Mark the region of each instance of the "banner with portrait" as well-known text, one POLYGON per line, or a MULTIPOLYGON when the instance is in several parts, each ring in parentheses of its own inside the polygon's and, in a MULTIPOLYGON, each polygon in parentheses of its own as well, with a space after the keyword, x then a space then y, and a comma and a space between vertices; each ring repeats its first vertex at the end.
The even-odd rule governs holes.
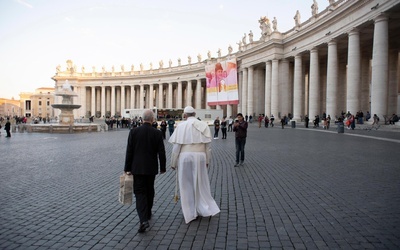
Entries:
POLYGON ((205 68, 206 73, 207 95, 207 105, 210 106, 232 104, 239 104, 238 91, 238 84, 237 67, 236 58, 208 65, 205 68))

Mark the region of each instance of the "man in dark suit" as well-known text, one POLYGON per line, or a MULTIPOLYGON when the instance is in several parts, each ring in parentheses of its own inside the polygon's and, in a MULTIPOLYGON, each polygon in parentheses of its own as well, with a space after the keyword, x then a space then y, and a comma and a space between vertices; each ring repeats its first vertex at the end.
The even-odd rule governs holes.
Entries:
POLYGON ((166 157, 163 139, 161 131, 158 130, 152 127, 152 123, 154 119, 154 113, 150 110, 145 110, 143 114, 143 125, 139 127, 132 129, 129 134, 126 155, 124 170, 126 174, 134 174, 134 192, 136 199, 136 207, 140 221, 139 233, 144 233, 149 226, 149 221, 152 215, 152 208, 155 194, 154 187, 155 176, 158 174, 158 165, 160 165, 160 174, 166 173, 166 157))

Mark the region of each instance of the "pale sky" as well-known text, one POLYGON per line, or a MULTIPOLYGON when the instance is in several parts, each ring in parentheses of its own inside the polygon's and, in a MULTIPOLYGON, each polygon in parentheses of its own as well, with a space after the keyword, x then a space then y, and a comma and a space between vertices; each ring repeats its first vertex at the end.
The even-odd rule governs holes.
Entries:
MULTIPOLYGON (((0 98, 12 98, 19 99, 20 92, 31 92, 40 87, 54 87, 53 77, 59 64, 65 71, 67 59, 71 59, 77 67, 79 73, 83 65, 86 72, 91 72, 94 65, 99 73, 103 65, 109 72, 114 64, 116 72, 123 64, 126 71, 130 70, 132 63, 137 71, 141 62, 147 70, 152 62, 154 70, 159 67, 159 61, 164 60, 164 67, 168 66, 169 58, 173 61, 173 66, 177 66, 177 60, 181 57, 182 65, 187 64, 188 56, 192 56, 192 63, 197 62, 197 55, 201 54, 203 60, 207 58, 207 53, 210 49, 213 58, 217 56, 217 52, 220 47, 223 56, 228 53, 227 49, 230 44, 235 53, 238 49, 238 42, 252 29, 255 41, 259 40, 261 33, 258 21, 261 16, 266 16, 271 20, 276 16, 278 23, 278 31, 286 32, 294 26, 294 15, 299 9, 302 23, 311 17, 311 6, 314 0, 249 0, 245 1, 233 0, 204 0, 200 1, 184 0, 153 0, 149 1, 139 0, 0 0, 0 98)), ((317 0, 320 13, 328 6, 328 0, 317 0)))

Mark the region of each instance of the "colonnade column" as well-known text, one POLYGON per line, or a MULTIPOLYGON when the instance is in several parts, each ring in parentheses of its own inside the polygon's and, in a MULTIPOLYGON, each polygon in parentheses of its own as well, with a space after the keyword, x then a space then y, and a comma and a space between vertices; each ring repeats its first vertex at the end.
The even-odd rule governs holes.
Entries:
POLYGON ((388 109, 387 114, 391 116, 393 114, 397 114, 398 96, 398 83, 399 77, 398 79, 399 54, 400 54, 398 50, 391 50, 389 54, 389 63, 388 94, 388 109))
POLYGON ((274 114, 274 117, 278 115, 279 109, 279 60, 275 59, 273 61, 272 59, 271 87, 271 114, 274 114))
POLYGON ((101 112, 101 90, 99 87, 98 90, 96 92, 96 98, 95 113, 94 115, 96 116, 98 112, 101 112))
POLYGON ((139 98, 139 109, 143 109, 144 107, 144 85, 142 84, 140 85, 139 98))
POLYGON ((131 85, 131 104, 130 108, 133 109, 135 108, 135 93, 136 95, 135 90, 135 86, 133 85, 131 85))
POLYGON ((91 89, 91 116, 95 115, 95 86, 92 86, 91 89))
POLYGON ((281 99, 281 105, 280 109, 281 113, 282 116, 286 115, 287 116, 291 112, 291 102, 292 98, 290 92, 291 94, 291 87, 289 81, 289 61, 286 59, 282 59, 281 62, 280 68, 282 72, 281 75, 281 84, 280 82, 281 91, 279 91, 279 99, 281 99))
POLYGON ((174 84, 170 83, 168 85, 168 105, 167 105, 169 109, 173 108, 172 105, 172 97, 173 89, 173 85, 174 84))
POLYGON ((254 75, 254 70, 253 66, 250 66, 248 69, 248 75, 247 94, 247 113, 250 117, 251 114, 253 116, 254 111, 253 104, 254 96, 253 98, 254 94, 253 88, 254 89, 253 83, 254 75))
POLYGON ((125 110, 125 86, 121 86, 121 116, 123 113, 124 108, 125 110))
POLYGON ((106 96, 105 86, 101 86, 101 116, 102 118, 105 117, 106 113, 105 109, 106 105, 106 100, 105 96, 106 96))
POLYGON ((270 116, 271 112, 271 83, 272 65, 271 61, 268 61, 264 64, 266 64, 265 73, 265 98, 264 109, 265 115, 270 116))
POLYGON ((182 94, 182 81, 178 81, 177 92, 177 108, 182 108, 183 95, 182 94))
POLYGON ((360 110, 360 94, 361 66, 360 39, 359 30, 355 29, 349 32, 348 39, 348 56, 347 79, 347 99, 346 104, 347 110, 354 114, 360 110))
POLYGON ((320 99, 319 70, 319 66, 318 49, 314 48, 313 48, 310 53, 310 72, 309 103, 309 113, 310 119, 315 116, 320 114, 320 99))
MULTIPOLYGON (((242 88, 242 102, 241 107, 242 105, 242 112, 247 112, 247 88, 248 82, 247 84, 248 78, 248 70, 249 69, 245 68, 243 70, 242 88)), ((243 116, 244 116, 248 113, 244 113, 243 116)))
POLYGON ((185 105, 189 106, 192 106, 192 84, 191 80, 188 80, 187 83, 187 96, 186 101, 187 99, 187 104, 185 105))
MULTIPOLYGON (((79 87, 79 93, 80 91, 79 98, 79 102, 82 106, 81 107, 82 113, 83 111, 83 116, 87 117, 86 116, 87 112, 86 95, 86 87, 82 86, 83 87, 79 87)), ((54 112, 50 115, 53 116, 54 116, 54 112)))
POLYGON ((372 67, 371 92, 371 116, 377 114, 383 120, 383 115, 387 115, 387 107, 388 85, 388 18, 384 15, 379 15, 375 20, 374 29, 372 67))
POLYGON ((111 116, 114 116, 115 114, 116 109, 115 108, 115 86, 111 86, 111 116))
POLYGON ((294 95, 293 99, 294 103, 293 108, 293 119, 299 121, 301 121, 301 115, 302 117, 304 111, 303 92, 303 72, 302 65, 303 63, 302 59, 302 55, 297 55, 295 56, 294 69, 294 95))
POLYGON ((331 118, 335 118, 336 115, 339 115, 337 108, 337 104, 338 74, 338 63, 337 44, 336 40, 333 40, 328 43, 328 48, 327 83, 326 106, 326 114, 331 116, 331 118))
POLYGON ((153 84, 149 84, 149 94, 147 96, 149 100, 148 101, 148 107, 146 108, 151 109, 154 107, 154 96, 153 92, 154 92, 153 84))
POLYGON ((201 100, 202 102, 201 97, 201 79, 197 79, 196 90, 196 103, 195 108, 197 109, 201 109, 201 100))
POLYGON ((161 83, 160 82, 158 91, 159 93, 159 97, 158 95, 159 99, 158 106, 159 110, 161 108, 163 108, 163 102, 164 98, 163 91, 163 84, 161 83))

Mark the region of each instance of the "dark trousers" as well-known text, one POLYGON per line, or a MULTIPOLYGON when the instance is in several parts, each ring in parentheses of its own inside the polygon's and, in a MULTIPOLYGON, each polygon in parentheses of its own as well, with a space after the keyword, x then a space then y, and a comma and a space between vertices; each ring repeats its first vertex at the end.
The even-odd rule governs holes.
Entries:
POLYGON ((246 142, 246 138, 237 138, 236 136, 235 140, 236 150, 236 163, 239 163, 239 159, 241 163, 242 162, 243 162, 245 157, 245 153, 244 151, 246 142))
POLYGON ((218 138, 219 128, 215 128, 214 138, 218 138))
POLYGON ((222 134, 222 139, 226 139, 227 133, 227 128, 221 128, 222 134))
POLYGON ((5 137, 11 137, 11 134, 9 129, 7 130, 6 131, 7 136, 5 137))
POLYGON ((141 223, 148 221, 151 217, 151 211, 153 206, 154 198, 155 193, 154 188, 155 175, 134 175, 134 192, 136 200, 136 209, 141 223))

